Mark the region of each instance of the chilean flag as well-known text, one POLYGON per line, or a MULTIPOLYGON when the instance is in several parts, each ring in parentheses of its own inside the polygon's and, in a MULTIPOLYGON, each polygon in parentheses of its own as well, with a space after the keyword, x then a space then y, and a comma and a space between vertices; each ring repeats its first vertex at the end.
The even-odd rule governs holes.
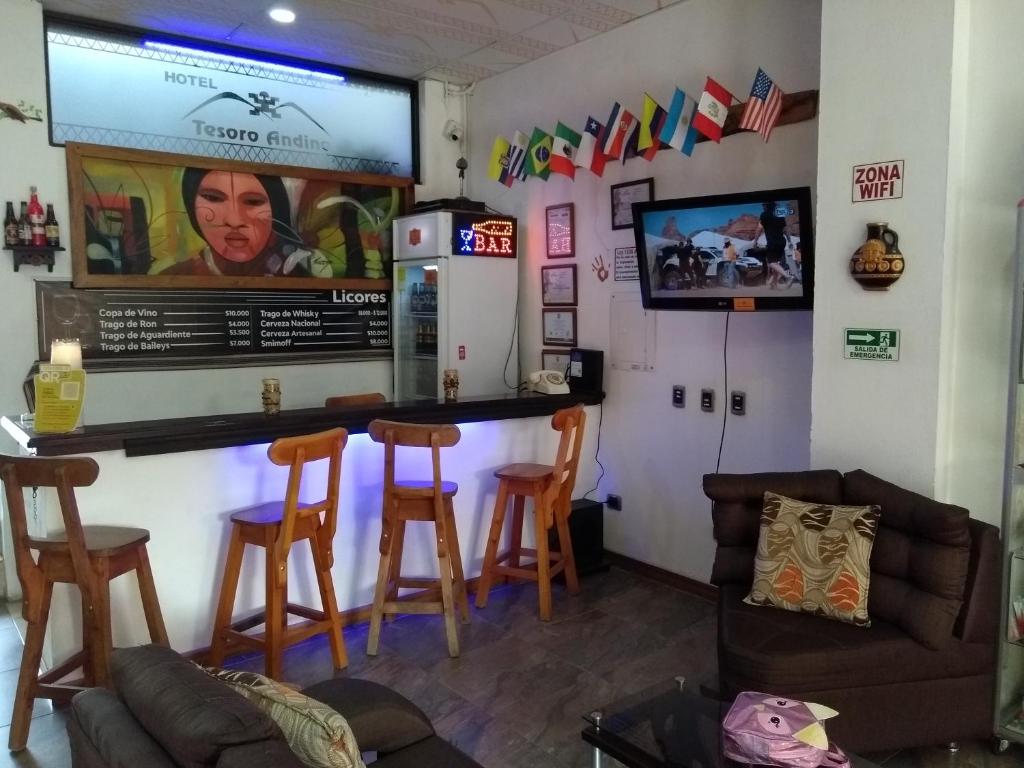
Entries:
POLYGON ((603 143, 604 126, 591 116, 589 117, 576 154, 575 163, 579 167, 588 169, 599 177, 603 175, 606 159, 602 151, 603 143))
POLYGON ((727 118, 729 107, 733 104, 734 98, 731 93, 713 79, 708 76, 705 88, 697 107, 697 112, 692 121, 693 127, 708 138, 716 142, 720 142, 722 135, 722 128, 727 118))

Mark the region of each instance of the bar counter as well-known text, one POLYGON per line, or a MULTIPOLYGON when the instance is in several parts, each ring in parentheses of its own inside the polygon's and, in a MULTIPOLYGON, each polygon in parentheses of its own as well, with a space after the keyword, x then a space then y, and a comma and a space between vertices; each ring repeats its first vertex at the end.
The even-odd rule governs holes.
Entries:
POLYGON ((454 402, 418 400, 348 408, 313 408, 284 411, 274 416, 252 413, 128 422, 85 426, 71 433, 57 434, 40 434, 20 424, 18 417, 2 417, 0 423, 22 448, 39 456, 57 456, 93 452, 124 450, 126 456, 132 457, 267 443, 278 438, 312 433, 336 427, 345 427, 351 434, 364 433, 369 422, 377 418, 419 423, 468 423, 550 415, 559 409, 579 403, 598 405, 604 396, 599 392, 555 395, 512 394, 466 397, 454 402))
MULTIPOLYGON (((78 454, 94 458, 100 469, 97 481, 76 493, 83 525, 135 526, 150 531, 149 557, 170 642, 177 651, 188 651, 208 646, 233 511, 283 498, 289 469, 271 464, 266 448, 275 438, 310 433, 341 425, 352 433, 343 454, 332 575, 342 611, 371 604, 379 557, 384 449, 365 434, 368 423, 375 417, 423 423, 456 423, 463 434, 458 444, 442 451, 442 477, 459 485, 454 502, 461 551, 467 579, 479 575, 497 488, 494 470, 515 462, 553 463, 559 436, 551 427, 550 415, 560 408, 583 402, 588 416, 574 498, 580 497, 597 484, 597 453, 602 394, 588 394, 467 397, 455 402, 401 402, 335 409, 315 408, 285 411, 271 418, 259 413, 90 425, 69 434, 36 434, 20 426, 17 416, 2 419, 3 426, 25 451, 47 456, 78 454)), ((79 592, 65 585, 55 585, 44 661, 59 664, 76 648, 81 624, 79 592)), ((111 582, 114 646, 149 642, 134 577, 125 575, 111 582)), ((437 573, 436 542, 429 523, 409 524, 402 560, 409 573, 427 576, 437 573)), ((242 572, 234 616, 249 615, 264 604, 264 559, 249 551, 242 572)), ((53 534, 65 527, 53 489, 40 488, 36 495, 26 491, 31 536, 53 534)), ((300 547, 289 558, 289 589, 296 602, 317 606, 316 584, 309 554, 300 547)), ((429 452, 406 448, 398 456, 398 471, 405 480, 431 477, 429 452)), ((315 462, 305 472, 300 500, 322 499, 327 479, 326 462, 315 462)), ((345 634, 349 656, 365 653, 365 633, 345 634)), ((438 621, 435 641, 444 648, 444 632, 438 621)), ((382 653, 386 653, 389 633, 385 626, 382 653)), ((528 546, 533 537, 528 529, 523 543, 528 546)))

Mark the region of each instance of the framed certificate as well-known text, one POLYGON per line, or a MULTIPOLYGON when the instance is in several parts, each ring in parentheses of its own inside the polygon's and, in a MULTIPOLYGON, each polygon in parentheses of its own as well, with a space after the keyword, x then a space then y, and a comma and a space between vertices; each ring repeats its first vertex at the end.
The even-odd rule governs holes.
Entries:
POLYGON ((570 355, 569 350, 563 349, 546 349, 542 351, 542 361, 541 368, 545 370, 552 370, 562 372, 567 372, 569 367, 570 359, 570 355))
POLYGON ((576 309, 542 309, 543 344, 575 346, 577 342, 577 318, 576 309))
POLYGON ((574 203, 567 203, 546 207, 546 245, 548 258, 570 258, 574 256, 574 203))
POLYGON ((611 186, 610 191, 611 196, 612 230, 628 229, 633 227, 632 203, 647 202, 654 199, 654 181, 653 177, 627 182, 611 186))
POLYGON ((547 266, 541 267, 542 285, 542 303, 546 306, 575 306, 577 302, 576 264, 547 266))

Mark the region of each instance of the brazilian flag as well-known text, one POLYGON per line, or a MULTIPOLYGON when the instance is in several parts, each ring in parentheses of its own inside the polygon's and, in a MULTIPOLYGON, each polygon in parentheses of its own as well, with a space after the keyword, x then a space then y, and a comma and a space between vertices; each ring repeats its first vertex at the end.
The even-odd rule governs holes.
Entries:
POLYGON ((550 174, 550 162, 553 140, 552 136, 536 127, 532 134, 527 152, 526 167, 527 174, 547 180, 550 174))

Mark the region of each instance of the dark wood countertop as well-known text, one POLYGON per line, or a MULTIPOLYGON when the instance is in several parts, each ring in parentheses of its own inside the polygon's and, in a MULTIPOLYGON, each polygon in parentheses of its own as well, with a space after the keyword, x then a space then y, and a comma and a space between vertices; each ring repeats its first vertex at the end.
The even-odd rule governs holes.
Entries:
POLYGON ((340 426, 352 433, 365 432, 370 421, 377 418, 420 423, 467 423, 551 415, 558 409, 576 404, 595 405, 603 401, 603 393, 583 393, 556 395, 512 393, 504 395, 468 397, 449 403, 442 400, 395 402, 355 408, 315 408, 284 411, 275 416, 253 413, 87 425, 69 434, 38 434, 20 424, 17 417, 2 417, 2 426, 22 447, 35 450, 38 456, 55 456, 94 452, 124 450, 127 456, 142 456, 268 443, 278 438, 311 433, 340 426))

